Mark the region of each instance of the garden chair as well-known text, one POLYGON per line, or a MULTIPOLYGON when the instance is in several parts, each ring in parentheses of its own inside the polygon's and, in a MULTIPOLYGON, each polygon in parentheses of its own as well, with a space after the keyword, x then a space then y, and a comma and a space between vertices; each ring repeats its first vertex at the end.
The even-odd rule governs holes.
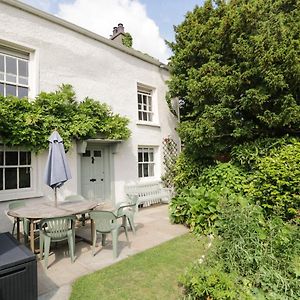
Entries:
MULTIPOLYGON (((113 253, 113 257, 117 259, 118 253, 118 243, 119 229, 122 225, 117 222, 117 217, 113 212, 107 211, 94 211, 90 212, 90 217, 94 222, 93 242, 92 255, 95 255, 95 249, 97 237, 97 233, 101 233, 102 246, 106 245, 105 244, 106 234, 111 233, 112 235, 113 253)), ((125 226, 125 232, 127 241, 129 244, 127 229, 125 226)))
MULTIPOLYGON (((66 196, 64 200, 67 201, 88 201, 87 199, 80 195, 77 194, 66 196)), ((87 214, 81 214, 81 216, 76 218, 78 219, 77 220, 82 222, 82 226, 85 226, 86 219, 87 221, 89 218, 87 214)))
POLYGON ((76 219, 75 216, 68 216, 66 217, 52 218, 46 219, 42 219, 40 223, 40 258, 42 259, 44 255, 44 263, 46 268, 48 268, 48 258, 50 250, 50 243, 53 242, 60 242, 58 241, 68 240, 69 250, 69 254, 71 258, 73 264, 75 257, 74 253, 75 251, 75 223, 76 219))
MULTIPOLYGON (((19 221, 21 221, 23 229, 24 242, 26 243, 28 242, 29 230, 29 220, 25 218, 20 218, 19 221)), ((23 207, 25 206, 25 202, 22 200, 18 201, 14 201, 9 203, 8 208, 10 210, 17 209, 15 208, 23 207)), ((12 235, 14 235, 15 228, 18 222, 18 218, 14 218, 14 221, 12 231, 12 235)))
POLYGON ((136 234, 136 231, 134 221, 134 216, 138 209, 138 196, 136 195, 127 195, 128 199, 128 201, 120 203, 116 211, 117 218, 122 218, 122 227, 127 228, 127 219, 134 234, 136 234))

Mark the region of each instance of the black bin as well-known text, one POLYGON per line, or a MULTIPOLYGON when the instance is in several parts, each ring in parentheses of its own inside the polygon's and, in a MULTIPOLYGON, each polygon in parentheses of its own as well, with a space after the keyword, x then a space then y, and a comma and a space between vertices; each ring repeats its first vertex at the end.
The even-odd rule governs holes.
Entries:
POLYGON ((23 245, 22 245, 9 233, 0 233, 0 300, 37 300, 37 263, 35 255, 23 245))

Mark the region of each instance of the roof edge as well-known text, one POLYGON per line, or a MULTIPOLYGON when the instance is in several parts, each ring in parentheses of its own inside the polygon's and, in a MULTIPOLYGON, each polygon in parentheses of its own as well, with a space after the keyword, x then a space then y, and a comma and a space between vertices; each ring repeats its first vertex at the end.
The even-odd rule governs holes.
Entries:
POLYGON ((168 66, 156 59, 135 49, 124 46, 93 32, 83 28, 70 22, 33 7, 29 5, 16 0, 0 0, 3 3, 19 9, 37 16, 46 20, 54 23, 81 34, 104 44, 111 47, 149 63, 157 66, 164 69, 168 70, 168 66))

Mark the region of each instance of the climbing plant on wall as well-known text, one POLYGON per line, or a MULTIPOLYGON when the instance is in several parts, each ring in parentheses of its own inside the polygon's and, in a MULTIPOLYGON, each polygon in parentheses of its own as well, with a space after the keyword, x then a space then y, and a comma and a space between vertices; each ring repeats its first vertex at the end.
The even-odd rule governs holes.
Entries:
POLYGON ((33 101, 26 98, 20 99, 12 96, 4 97, 0 95, 0 136, 1 142, 8 146, 21 146, 26 147, 31 150, 38 151, 48 147, 48 138, 50 134, 54 129, 58 130, 64 140, 65 148, 70 148, 73 139, 82 140, 92 138, 99 134, 108 139, 127 139, 130 135, 130 131, 127 126, 129 122, 128 119, 112 112, 109 106, 93 99, 87 97, 81 102, 76 101, 75 93, 71 85, 60 85, 58 90, 54 92, 41 92, 33 101))

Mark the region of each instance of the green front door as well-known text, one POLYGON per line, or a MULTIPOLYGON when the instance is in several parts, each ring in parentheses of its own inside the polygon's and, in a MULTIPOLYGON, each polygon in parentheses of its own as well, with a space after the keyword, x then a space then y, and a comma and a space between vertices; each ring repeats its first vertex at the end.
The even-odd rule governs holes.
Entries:
POLYGON ((81 161, 81 171, 82 195, 86 198, 90 200, 95 200, 102 203, 105 199, 105 179, 104 156, 104 149, 99 147, 91 148, 88 147, 85 152, 82 156, 81 161))

